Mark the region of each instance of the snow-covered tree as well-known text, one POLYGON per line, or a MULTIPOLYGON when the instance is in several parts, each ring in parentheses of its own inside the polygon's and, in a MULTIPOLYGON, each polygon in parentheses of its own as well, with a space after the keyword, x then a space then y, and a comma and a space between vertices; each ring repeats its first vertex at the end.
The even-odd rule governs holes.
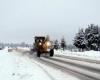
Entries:
POLYGON ((65 50, 67 46, 66 47, 66 42, 64 38, 62 38, 61 41, 61 47, 64 51, 65 50))
POLYGON ((79 31, 76 35, 74 40, 74 44, 76 47, 84 49, 85 48, 89 50, 100 50, 100 27, 97 25, 91 24, 87 26, 89 27, 85 29, 85 33, 82 28, 80 31, 79 29, 79 31))
POLYGON ((74 39, 74 45, 81 50, 82 48, 82 50, 86 48, 86 45, 85 34, 83 30, 84 29, 80 29, 78 33, 76 35, 74 39))
POLYGON ((98 49, 100 52, 100 27, 98 27, 98 49))
POLYGON ((100 42, 99 44, 100 40, 99 42, 100 38, 99 29, 98 25, 91 24, 87 26, 89 27, 87 29, 86 27, 85 33, 85 37, 87 41, 87 45, 88 49, 93 50, 98 50, 99 46, 100 42))
POLYGON ((54 43, 54 49, 57 49, 55 50, 59 49, 59 45, 58 40, 55 40, 54 43))

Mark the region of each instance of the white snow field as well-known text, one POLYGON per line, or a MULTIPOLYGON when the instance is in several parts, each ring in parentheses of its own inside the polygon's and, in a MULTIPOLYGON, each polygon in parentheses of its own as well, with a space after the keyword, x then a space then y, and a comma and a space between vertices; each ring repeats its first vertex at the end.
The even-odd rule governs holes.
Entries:
POLYGON ((55 50, 55 54, 60 55, 69 56, 74 57, 87 59, 94 60, 99 60, 100 62, 100 51, 92 51, 91 49, 91 51, 77 52, 72 52, 68 50, 62 51, 64 50, 55 50))
POLYGON ((29 57, 25 56, 23 56, 16 54, 18 52, 8 52, 8 49, 7 48, 3 50, 0 50, 0 80, 80 80, 74 76, 68 75, 70 74, 65 74, 59 70, 58 71, 55 69, 40 63, 39 62, 34 60, 35 59, 30 59, 29 57))

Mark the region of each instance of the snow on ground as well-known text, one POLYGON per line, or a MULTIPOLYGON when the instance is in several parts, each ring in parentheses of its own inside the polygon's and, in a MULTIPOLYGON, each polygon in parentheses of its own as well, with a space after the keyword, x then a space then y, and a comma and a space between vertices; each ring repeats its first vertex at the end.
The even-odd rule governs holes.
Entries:
POLYGON ((17 49, 27 50, 31 50, 27 47, 17 47, 17 49))
POLYGON ((17 52, 8 52, 7 48, 3 50, 0 50, 0 80, 79 80, 79 79, 68 74, 65 74, 60 71, 58 71, 55 69, 48 66, 46 66, 38 62, 33 59, 28 58, 30 57, 24 56, 20 56, 17 54, 15 53, 17 52))
POLYGON ((89 59, 96 60, 100 60, 100 51, 92 51, 91 49, 91 51, 77 52, 72 52, 68 50, 62 51, 64 50, 55 50, 55 54, 63 55, 68 56, 77 57, 89 59))
MULTIPOLYGON (((57 69, 47 66, 44 64, 40 63, 34 59, 30 59, 29 57, 16 54, 16 53, 20 53, 18 52, 14 52, 16 51, 10 52, 8 52, 8 48, 6 47, 4 50, 0 50, 0 80, 80 80, 74 76, 70 76, 72 75, 66 73, 66 74, 63 72, 57 69)), ((100 60, 100 52, 98 51, 93 51, 77 52, 73 52, 66 50, 65 51, 61 50, 55 50, 55 54, 63 55, 68 56, 78 57, 82 58, 86 58, 96 60, 100 60)), ((20 49, 25 51, 26 49, 26 51, 30 49, 26 48, 16 48, 19 49, 20 49)))
POLYGON ((50 80, 48 76, 40 69, 42 68, 40 68, 34 64, 30 62, 28 58, 21 57, 10 54, 5 51, 0 51, 0 80, 41 80, 42 79, 43 80, 45 78, 48 80, 50 80))

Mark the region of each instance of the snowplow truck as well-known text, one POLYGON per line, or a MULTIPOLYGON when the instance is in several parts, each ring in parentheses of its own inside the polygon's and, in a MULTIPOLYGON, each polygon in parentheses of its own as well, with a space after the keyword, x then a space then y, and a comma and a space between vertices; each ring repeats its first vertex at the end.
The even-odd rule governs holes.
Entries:
POLYGON ((35 38, 35 42, 34 46, 37 54, 37 57, 40 57, 42 53, 43 54, 49 54, 52 58, 54 54, 54 51, 52 43, 47 37, 41 36, 36 36, 35 38))

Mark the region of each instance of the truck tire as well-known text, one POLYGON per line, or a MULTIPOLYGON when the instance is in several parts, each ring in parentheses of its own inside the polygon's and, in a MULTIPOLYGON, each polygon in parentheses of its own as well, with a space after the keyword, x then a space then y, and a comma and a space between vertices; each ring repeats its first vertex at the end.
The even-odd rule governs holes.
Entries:
POLYGON ((41 55, 40 51, 37 51, 37 57, 40 57, 41 55))
POLYGON ((53 57, 54 53, 54 50, 52 48, 50 51, 50 57, 53 57))

